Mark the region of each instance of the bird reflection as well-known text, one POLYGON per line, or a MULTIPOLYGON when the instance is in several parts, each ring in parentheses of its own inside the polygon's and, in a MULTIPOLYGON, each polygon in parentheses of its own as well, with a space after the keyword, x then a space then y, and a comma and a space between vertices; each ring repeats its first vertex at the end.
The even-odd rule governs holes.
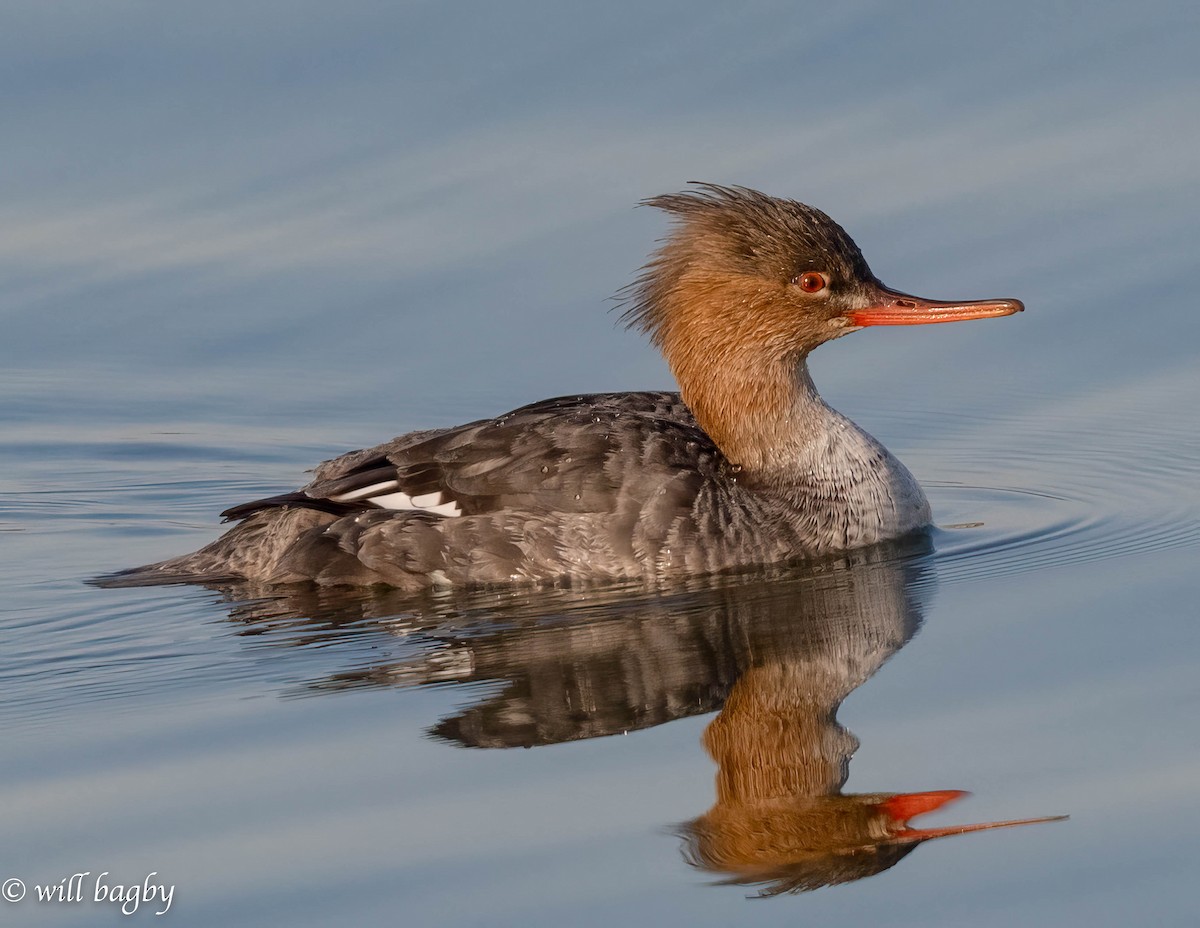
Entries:
POLYGON ((837 706, 849 691, 834 667, 838 657, 830 653, 822 668, 799 661, 775 661, 748 669, 737 681, 722 710, 704 732, 704 745, 718 766, 715 804, 703 815, 679 827, 686 858, 693 866, 728 876, 724 882, 761 885, 760 895, 800 892, 864 878, 890 868, 926 840, 974 831, 1056 820, 1052 817, 929 829, 909 827, 908 821, 967 794, 957 789, 915 793, 843 794, 849 759, 859 742, 835 721, 837 706))
POLYGON ((872 549, 826 563, 753 575, 690 580, 661 589, 430 594, 424 600, 378 591, 295 590, 246 602, 247 589, 225 589, 226 595, 244 600, 231 613, 252 632, 307 616, 307 642, 342 634, 358 620, 402 635, 417 654, 393 661, 376 661, 314 681, 315 689, 492 683, 478 702, 431 726, 435 738, 473 748, 532 747, 643 729, 684 717, 721 710, 704 732, 704 745, 717 766, 715 803, 707 812, 677 828, 688 862, 731 883, 757 885, 761 895, 798 892, 859 879, 890 868, 926 840, 973 831, 1055 820, 1046 818, 929 829, 911 827, 908 822, 965 794, 955 789, 915 793, 842 793, 858 740, 835 719, 840 703, 916 634, 933 583, 924 540, 872 549))

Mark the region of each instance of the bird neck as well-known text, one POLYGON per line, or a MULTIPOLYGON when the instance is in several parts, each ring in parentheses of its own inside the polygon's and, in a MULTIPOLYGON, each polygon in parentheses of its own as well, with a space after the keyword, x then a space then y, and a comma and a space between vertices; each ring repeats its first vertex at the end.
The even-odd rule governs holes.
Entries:
POLYGON ((684 400, 701 426, 731 463, 750 473, 769 474, 792 472, 805 466, 820 438, 838 423, 848 422, 824 402, 813 384, 804 358, 777 358, 766 362, 735 347, 722 351, 692 354, 671 363, 684 400))
POLYGON ((846 766, 859 741, 835 720, 838 705, 852 685, 817 662, 779 663, 768 660, 767 664, 749 669, 737 680, 720 713, 706 728, 702 742, 717 765, 717 805, 753 804, 782 799, 798 800, 836 794, 846 777, 846 766))

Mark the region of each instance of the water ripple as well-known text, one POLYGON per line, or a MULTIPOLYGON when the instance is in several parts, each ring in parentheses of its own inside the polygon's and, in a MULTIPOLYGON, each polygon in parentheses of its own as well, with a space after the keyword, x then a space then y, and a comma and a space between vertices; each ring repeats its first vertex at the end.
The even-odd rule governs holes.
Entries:
MULTIPOLYGON (((969 581, 1110 559, 1134 557, 1200 544, 1200 419, 1182 394, 1195 391, 1188 383, 1155 383, 1152 400, 1140 401, 1126 394, 1067 399, 1034 415, 1016 416, 1010 413, 962 418, 948 426, 943 419, 937 448, 924 450, 925 458, 906 456, 921 475, 934 507, 940 578, 948 582, 969 581)), ((922 419, 938 416, 910 409, 882 421, 902 421, 904 431, 922 433, 922 419)))

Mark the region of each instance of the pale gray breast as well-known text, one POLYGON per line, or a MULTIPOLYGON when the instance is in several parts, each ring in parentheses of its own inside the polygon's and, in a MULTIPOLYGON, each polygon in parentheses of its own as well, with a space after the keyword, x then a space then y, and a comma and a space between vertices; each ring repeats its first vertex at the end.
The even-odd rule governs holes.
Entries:
POLYGON ((815 542, 822 548, 852 549, 899 537, 930 524, 931 513, 925 494, 911 472, 880 443, 846 417, 829 408, 825 424, 807 444, 805 459, 797 462, 797 482, 794 487, 793 498, 800 522, 811 530, 815 542))

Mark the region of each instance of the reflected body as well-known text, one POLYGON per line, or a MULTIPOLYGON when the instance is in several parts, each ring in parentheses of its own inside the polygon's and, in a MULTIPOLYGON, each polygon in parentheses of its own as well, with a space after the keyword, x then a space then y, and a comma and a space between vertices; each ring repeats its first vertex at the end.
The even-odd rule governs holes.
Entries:
POLYGON ((908 821, 965 795, 960 789, 912 793, 842 793, 859 740, 836 721, 840 703, 911 639, 920 625, 924 598, 931 586, 922 538, 904 545, 885 545, 816 566, 753 576, 701 578, 669 584, 654 591, 605 591, 580 597, 534 593, 519 597, 464 593, 431 598, 417 608, 399 592, 353 593, 307 586, 273 598, 240 586, 225 591, 240 600, 232 615, 254 633, 292 618, 303 643, 317 645, 372 617, 421 653, 406 660, 378 661, 310 683, 313 689, 337 691, 361 687, 463 686, 473 696, 483 684, 487 695, 428 729, 438 739, 470 748, 527 748, 624 733, 719 710, 705 732, 704 744, 717 766, 715 803, 706 813, 678 827, 688 862, 734 883, 760 886, 763 895, 803 891, 867 877, 892 867, 927 839, 1054 819, 1037 819, 935 828, 913 828, 908 821))
POLYGON ((1003 316, 1022 310, 1015 299, 947 304, 885 289, 845 231, 818 209, 742 188, 702 185, 693 191, 646 201, 672 215, 676 227, 630 291, 627 320, 650 336, 669 363, 682 391, 602 394, 552 399, 457 428, 414 433, 322 464, 313 482, 296 492, 233 507, 223 515, 241 523, 216 542, 193 554, 111 577, 113 583, 207 582, 239 578, 272 583, 387 584, 404 589, 590 579, 651 581, 825 556, 902 537, 930 524, 927 498, 911 473, 871 436, 823 402, 807 373, 806 358, 816 346, 866 326, 935 323, 1003 316))

